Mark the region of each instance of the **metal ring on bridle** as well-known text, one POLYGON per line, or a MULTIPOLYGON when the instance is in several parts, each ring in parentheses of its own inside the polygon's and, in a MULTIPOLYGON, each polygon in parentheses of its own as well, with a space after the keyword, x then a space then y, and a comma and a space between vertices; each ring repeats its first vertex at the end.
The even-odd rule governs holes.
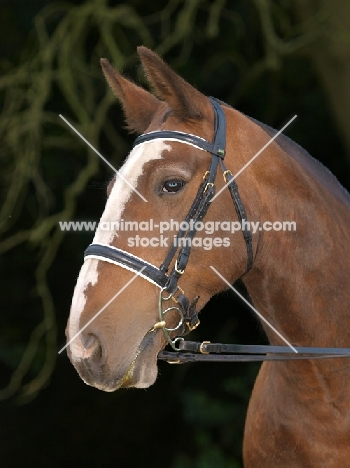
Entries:
POLYGON ((174 332, 180 329, 184 322, 184 314, 182 310, 178 307, 174 306, 169 307, 163 311, 163 303, 172 299, 177 302, 174 296, 175 292, 170 293, 167 297, 163 297, 164 288, 159 292, 158 309, 158 315, 159 321, 150 331, 154 331, 157 329, 162 329, 164 336, 166 340, 173 349, 178 351, 176 347, 176 343, 180 339, 176 338, 172 340, 169 333, 174 332), (172 310, 174 310, 178 312, 180 316, 180 319, 176 327, 170 328, 166 327, 165 315, 172 310))
POLYGON ((180 320, 177 326, 173 328, 164 327, 166 331, 170 332, 178 330, 183 324, 184 320, 184 316, 183 313, 180 308, 173 306, 172 306, 161 312, 162 314, 162 318, 164 318, 165 314, 172 310, 176 310, 178 312, 180 316, 180 320))
POLYGON ((169 301, 167 300, 174 299, 174 300, 176 299, 172 296, 174 296, 174 292, 168 293, 170 294, 166 297, 163 297, 162 294, 164 290, 165 292, 165 288, 162 288, 160 292, 161 299, 164 301, 169 301))

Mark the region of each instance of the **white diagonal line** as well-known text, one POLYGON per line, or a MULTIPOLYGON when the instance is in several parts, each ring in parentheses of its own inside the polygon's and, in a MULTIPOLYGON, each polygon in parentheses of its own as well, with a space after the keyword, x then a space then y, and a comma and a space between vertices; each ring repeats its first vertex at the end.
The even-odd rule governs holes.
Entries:
POLYGON ((278 330, 274 327, 259 313, 257 309, 252 306, 231 284, 212 266, 209 267, 229 286, 246 304, 258 315, 260 319, 266 323, 287 345, 296 353, 298 353, 298 352, 295 347, 292 346, 289 342, 289 341, 284 338, 278 330))
POLYGON ((147 266, 144 266, 116 293, 98 312, 80 329, 58 353, 59 354, 67 348, 86 328, 87 327, 107 308, 109 304, 110 304, 135 280, 137 276, 139 276, 146 267, 147 266))
POLYGON ((143 201, 147 202, 147 199, 126 179, 121 175, 119 171, 117 171, 109 161, 100 154, 88 140, 79 133, 69 121, 64 117, 60 114, 59 115, 59 116, 76 134, 94 151, 111 169, 115 171, 115 172, 133 191, 139 195, 139 196, 143 201))
POLYGON ((285 129, 286 128, 294 121, 297 116, 298 115, 293 115, 295 116, 286 123, 270 140, 248 161, 233 177, 233 178, 220 189, 211 200, 211 203, 215 200, 224 189, 235 179, 264 151, 285 129))

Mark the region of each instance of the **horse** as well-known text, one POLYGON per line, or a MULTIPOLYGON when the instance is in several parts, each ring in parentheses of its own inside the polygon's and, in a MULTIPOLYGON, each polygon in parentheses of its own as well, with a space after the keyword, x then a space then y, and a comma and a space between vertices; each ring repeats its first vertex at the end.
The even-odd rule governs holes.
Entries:
MULTIPOLYGON (((198 314, 211 297, 225 290, 239 278, 244 284, 254 305, 264 318, 294 346, 350 347, 349 292, 350 268, 350 196, 327 169, 289 138, 280 135, 250 164, 251 158, 269 142, 275 131, 221 102, 207 97, 173 71, 156 53, 142 46, 137 49, 143 68, 153 92, 147 91, 120 74, 105 59, 101 59, 103 72, 110 87, 122 104, 128 130, 139 135, 127 159, 108 187, 106 205, 92 244, 88 248, 75 288, 66 332, 69 358, 85 383, 107 392, 129 387, 147 388, 155 382, 157 375, 157 357, 167 344, 178 350, 178 336, 196 327, 199 323, 198 314), (297 228, 293 232, 269 229, 227 230, 227 223, 241 224, 247 220, 257 222, 293 220, 297 228), (137 227, 139 238, 124 226, 137 227), (234 176, 244 167, 238 178, 239 190, 234 176), (214 230, 203 232, 207 222, 214 230), (176 245, 186 239, 193 242, 176 245)), ((267 362, 261 365, 249 403, 244 433, 243 458, 246 467, 345 467, 350 459, 350 393, 346 385, 350 380, 350 367, 346 359, 333 358, 267 362)), ((280 337, 263 320, 262 324, 271 345, 283 345, 280 337)))

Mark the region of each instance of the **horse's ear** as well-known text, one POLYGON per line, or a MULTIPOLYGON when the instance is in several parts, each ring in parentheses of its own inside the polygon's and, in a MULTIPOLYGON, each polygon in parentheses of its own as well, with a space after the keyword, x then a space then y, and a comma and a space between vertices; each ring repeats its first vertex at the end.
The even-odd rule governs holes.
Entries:
POLYGON ((211 107, 208 98, 178 75, 154 52, 144 46, 140 46, 137 50, 141 60, 145 74, 155 93, 159 98, 165 101, 180 118, 184 120, 191 119, 199 119, 203 118, 211 107))
POLYGON ((108 83, 116 97, 121 101, 125 116, 128 130, 138 133, 143 133, 149 126, 155 114, 161 105, 161 102, 153 95, 124 77, 110 65, 107 59, 103 58, 101 60, 102 69, 108 83))

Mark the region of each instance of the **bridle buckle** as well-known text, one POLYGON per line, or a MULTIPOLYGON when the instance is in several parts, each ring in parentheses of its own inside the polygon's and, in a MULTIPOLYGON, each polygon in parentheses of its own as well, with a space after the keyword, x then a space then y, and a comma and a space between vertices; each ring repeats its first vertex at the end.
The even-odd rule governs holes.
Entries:
POLYGON ((214 188, 215 184, 211 182, 208 182, 205 187, 203 193, 206 194, 209 188, 209 187, 214 188))
POLYGON ((198 319, 196 323, 193 325, 189 325, 191 324, 187 323, 187 327, 190 332, 196 329, 200 324, 200 320, 198 319))
POLYGON ((204 348, 204 346, 211 343, 210 341, 203 341, 200 345, 199 350, 201 354, 206 354, 204 355, 210 354, 209 351, 205 351, 204 348))
POLYGON ((223 176, 226 184, 228 181, 227 175, 229 175, 227 174, 231 175, 232 178, 233 176, 233 175, 231 171, 230 170, 226 170, 223 172, 223 176))
POLYGON ((174 268, 177 274, 182 275, 183 275, 185 270, 183 268, 182 270, 178 268, 178 260, 176 260, 174 268))

